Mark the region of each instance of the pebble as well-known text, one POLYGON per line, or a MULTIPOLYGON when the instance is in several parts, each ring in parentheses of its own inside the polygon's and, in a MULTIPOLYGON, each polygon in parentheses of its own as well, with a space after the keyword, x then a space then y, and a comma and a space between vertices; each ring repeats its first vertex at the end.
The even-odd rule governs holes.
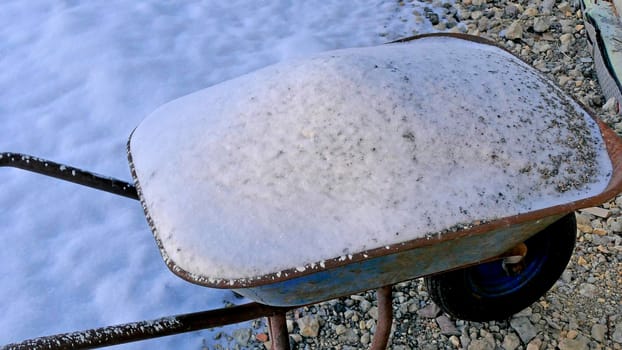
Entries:
POLYGON ((558 347, 561 350, 586 350, 590 348, 588 348, 588 344, 587 342, 576 339, 570 339, 566 338, 560 340, 558 347))
POLYGON ((295 343, 301 343, 303 341, 303 337, 299 334, 290 334, 290 339, 295 343))
POLYGON ((521 22, 517 20, 517 21, 512 22, 505 32, 505 38, 511 40, 522 39, 523 29, 521 22))
POLYGON ((526 350, 539 350, 542 344, 542 341, 538 338, 536 338, 529 342, 526 348, 526 350))
POLYGON ((620 322, 616 324, 614 331, 611 337, 613 341, 622 344, 622 322, 620 322))
POLYGON ((372 306, 372 303, 366 300, 364 300, 359 303, 359 308, 362 313, 365 313, 369 311, 372 306))
POLYGON ((461 347, 461 343, 459 338, 455 335, 451 335, 449 339, 450 342, 454 347, 459 348, 461 347))
POLYGON ((590 283, 582 283, 579 287, 579 293, 583 296, 592 298, 596 296, 598 292, 598 289, 594 284, 590 283))
POLYGON ((366 345, 370 343, 371 340, 370 335, 370 334, 366 332, 360 337, 360 341, 362 345, 366 345))
POLYGON ((523 343, 527 344, 532 339, 537 335, 537 330, 530 322, 529 318, 525 317, 515 317, 510 320, 510 325, 518 334, 523 343))
POLYGON ((607 218, 611 215, 610 211, 606 209, 598 207, 589 207, 591 208, 586 208, 582 210, 582 213, 585 213, 593 215, 602 218, 606 219, 607 218))
POLYGON ((461 333, 456 327, 454 323, 446 315, 442 315, 438 317, 437 316, 436 321, 439 326, 441 330, 441 334, 448 336, 457 335, 461 335, 461 333))
POLYGON ((566 338, 571 339, 575 339, 578 335, 579 334, 578 331, 574 330, 569 330, 567 333, 566 338))
POLYGON ((439 306, 438 306, 434 303, 430 303, 421 309, 417 311, 417 314, 422 317, 429 318, 436 318, 441 312, 441 310, 439 306))
POLYGON ((604 342, 607 331, 607 326, 602 324, 594 324, 591 329, 591 337, 595 340, 599 342, 604 342))
POLYGON ((355 344, 359 342, 359 337, 357 333, 354 329, 348 328, 345 333, 341 335, 338 337, 338 341, 341 343, 351 344, 355 344))
POLYGON ((549 29, 551 24, 550 21, 549 17, 544 16, 542 17, 536 17, 534 20, 533 28, 535 32, 539 33, 543 33, 549 29))
POLYGON ((317 316, 308 315, 300 318, 295 322, 298 324, 299 330, 299 334, 305 337, 317 337, 319 332, 320 325, 317 316))
POLYGON ((502 346, 504 350, 514 350, 518 348, 521 344, 521 342, 519 338, 516 334, 513 333, 509 333, 509 334, 505 336, 503 341, 502 346))
POLYGON ((494 350, 495 348, 494 343, 491 344, 488 340, 484 339, 478 339, 471 341, 471 342, 467 348, 469 350, 494 350))
POLYGON ((235 329, 232 334, 233 338, 238 345, 243 346, 247 346, 248 344, 252 334, 252 330, 249 328, 238 328, 240 329, 235 329))
POLYGON ((542 2, 541 9, 542 13, 546 15, 548 15, 552 12, 554 4, 555 4, 555 0, 545 0, 542 2))

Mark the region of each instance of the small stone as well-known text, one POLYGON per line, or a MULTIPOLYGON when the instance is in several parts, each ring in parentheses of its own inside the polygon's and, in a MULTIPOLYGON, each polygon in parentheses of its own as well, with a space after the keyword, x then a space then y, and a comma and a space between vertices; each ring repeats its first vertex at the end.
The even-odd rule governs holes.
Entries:
POLYGON ((289 335, 293 342, 298 343, 302 342, 303 339, 301 335, 299 334, 291 334, 289 335))
POLYGON ((470 344, 471 340, 467 333, 465 332, 463 332, 460 337, 460 341, 463 347, 464 348, 468 348, 469 344, 470 344))
POLYGON ((566 338, 571 339, 575 339, 578 335, 579 334, 578 331, 574 330, 569 330, 566 336, 566 338))
POLYGON ((508 333, 504 338, 503 341, 502 346, 504 350, 514 350, 520 346, 521 342, 519 338, 516 334, 512 333, 508 333))
POLYGON ((473 11, 471 14, 471 19, 476 20, 480 19, 480 17, 481 19, 483 14, 482 11, 473 11))
POLYGON ((366 300, 367 299, 363 296, 359 295, 351 295, 349 298, 356 301, 361 302, 366 300))
POLYGON ((461 335, 461 333, 456 327, 454 323, 445 315, 442 315, 438 317, 437 316, 436 321, 439 326, 441 330, 441 334, 448 336, 455 335, 461 335))
POLYGON ((461 10, 459 13, 459 18, 462 20, 469 20, 471 15, 471 12, 467 10, 461 10))
POLYGON ((436 318, 441 312, 441 308, 434 303, 432 303, 427 305, 421 309, 417 311, 417 314, 422 317, 427 318, 436 318))
POLYGON ((542 318, 542 315, 538 313, 535 313, 529 318, 533 325, 534 324, 538 324, 542 318))
POLYGON ((601 236, 605 236, 607 235, 607 231, 605 229, 601 228, 594 228, 592 232, 594 234, 601 236))
POLYGON ((484 339, 477 339, 472 341, 471 342, 466 349, 471 350, 494 350, 494 344, 492 344, 488 341, 484 339))
POLYGON ((372 305, 371 302, 370 302, 366 300, 362 300, 359 305, 359 309, 364 313, 368 312, 372 305))
POLYGON ((346 332, 347 328, 345 325, 337 325, 335 328, 335 333, 338 335, 344 334, 346 332))
POLYGON ((412 303, 408 305, 408 312, 411 313, 416 313, 418 310, 418 304, 416 303, 412 303))
POLYGON ((338 339, 339 342, 344 343, 353 344, 353 345, 358 343, 359 341, 359 337, 356 332, 356 331, 350 328, 348 328, 345 333, 339 336, 338 339))
POLYGON ((297 321, 298 326, 300 330, 299 334, 305 337, 317 337, 320 327, 319 322, 317 317, 310 315, 300 317, 297 321))
POLYGON ((615 97, 612 97, 607 100, 607 101, 601 108, 602 110, 610 113, 614 113, 616 112, 617 104, 615 97))
POLYGON ((533 309, 532 311, 531 307, 526 307, 526 308, 513 315, 514 318, 523 317, 528 317, 532 315, 533 313, 533 309))
POLYGON ((588 266, 589 264, 583 256, 579 256, 579 258, 577 260, 577 264, 584 267, 588 266))
POLYGON ((504 14, 509 17, 513 17, 513 18, 517 16, 519 12, 519 10, 517 6, 513 4, 508 4, 504 9, 504 14))
POLYGON ((607 326, 602 324, 594 324, 591 329, 591 337, 595 340, 601 342, 605 340, 605 336, 607 331, 607 326))
POLYGON ((560 340, 558 347, 561 350, 587 350, 588 346, 587 342, 581 341, 577 339, 570 339, 566 338, 560 340))
POLYGON ((557 6, 559 10, 563 13, 569 12, 573 10, 572 9, 570 5, 566 2, 563 2, 557 5, 557 6))
POLYGON ((538 10, 534 7, 528 7, 523 13, 524 16, 533 17, 534 17, 538 14, 538 10))
POLYGON ((593 284, 589 283, 582 283, 579 287, 579 293, 583 296, 592 298, 595 297, 598 292, 598 288, 593 284))
POLYGON ((592 233, 593 229, 591 225, 579 224, 577 224, 577 227, 580 232, 587 233, 592 233))
POLYGON ((454 347, 459 348, 461 347, 461 343, 459 338, 455 335, 452 335, 449 339, 449 340, 454 347))
POLYGON ((536 42, 533 48, 533 52, 538 53, 544 53, 551 49, 551 45, 546 42, 542 41, 538 41, 540 42, 536 42))
POLYGON ((577 224, 586 225, 591 225, 591 221, 590 216, 586 213, 587 214, 581 213, 575 213, 576 220, 577 224))
POLYGON ((264 333, 260 333, 256 335, 256 339, 261 342, 265 342, 269 340, 268 334, 264 333))
POLYGON ((574 37, 572 34, 568 33, 564 34, 562 34, 559 39, 562 45, 567 45, 571 43, 574 39, 574 37))
POLYGON ((286 326, 288 333, 292 333, 294 329, 294 321, 289 319, 287 319, 286 322, 286 326))
POLYGON ((376 320, 378 319, 378 308, 375 306, 374 306, 370 308, 367 314, 373 319, 376 320))
POLYGON ((526 348, 526 350, 539 350, 542 344, 542 341, 538 338, 536 338, 529 342, 526 348))
POLYGON ((531 323, 527 317, 515 317, 510 320, 510 324, 512 327, 518 334, 523 343, 529 343, 537 334, 537 330, 531 323))
POLYGON ((366 332, 360 338, 360 340, 361 344, 365 345, 369 344, 371 339, 370 338, 370 334, 366 332))
POLYGON ((611 335, 611 339, 616 342, 622 344, 622 322, 620 322, 616 324, 613 334, 611 335))
POLYGON ((598 207, 589 207, 591 208, 586 208, 582 210, 583 213, 587 213, 592 215, 606 219, 607 218, 611 215, 610 211, 606 209, 598 207))
POLYGON ((538 17, 534 19, 534 21, 533 28, 535 32, 540 33, 547 31, 550 28, 551 22, 548 16, 544 17, 538 17))
POLYGON ((553 7, 555 3, 555 0, 545 0, 542 2, 541 9, 543 14, 551 14, 553 7))
POLYGON ((233 338, 237 344, 243 347, 247 346, 252 334, 252 330, 249 328, 239 328, 234 330, 232 334, 233 338))
POLYGON ((426 14, 427 19, 428 18, 432 25, 436 25, 440 23, 439 15, 433 12, 429 12, 427 13, 426 14))
POLYGON ((505 34, 505 38, 511 40, 521 39, 523 34, 523 28, 521 22, 517 20, 518 21, 515 21, 506 29, 505 34))
POLYGON ((573 34, 575 31, 574 24, 575 26, 575 21, 571 20, 560 20, 559 23, 560 23, 562 27, 561 29, 563 34, 573 34))
POLYGON ((565 283, 569 283, 572 281, 573 275, 572 271, 568 269, 562 273, 561 278, 565 283))
POLYGON ((566 85, 567 82, 571 80, 571 78, 565 75, 560 75, 558 78, 558 85, 562 86, 566 85))

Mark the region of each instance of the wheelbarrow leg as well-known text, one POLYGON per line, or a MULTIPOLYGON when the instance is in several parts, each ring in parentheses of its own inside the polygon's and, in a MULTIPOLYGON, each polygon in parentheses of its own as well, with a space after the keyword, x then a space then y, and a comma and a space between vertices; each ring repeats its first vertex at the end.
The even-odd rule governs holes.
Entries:
POLYGON ((374 335, 370 350, 384 350, 386 349, 391 332, 393 318, 392 309, 392 286, 390 285, 377 289, 378 315, 378 321, 376 327, 376 331, 374 335))
POLYGON ((270 332, 271 348, 273 350, 290 350, 289 337, 286 321, 286 317, 285 313, 279 313, 268 317, 269 331, 270 332))

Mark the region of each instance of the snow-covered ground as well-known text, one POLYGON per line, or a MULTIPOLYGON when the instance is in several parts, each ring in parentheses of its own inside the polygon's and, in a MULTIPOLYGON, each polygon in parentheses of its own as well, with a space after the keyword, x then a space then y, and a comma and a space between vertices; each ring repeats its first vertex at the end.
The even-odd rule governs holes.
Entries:
MULTIPOLYGON (((135 1, 34 1, 7 0, 0 8, 0 151, 24 152, 126 180, 130 179, 125 153, 125 144, 132 129, 157 106, 177 97, 283 59, 330 49, 370 45, 432 29, 429 21, 417 22, 412 13, 414 8, 432 7, 437 12, 441 4, 409 2, 402 6, 396 1, 347 1, 335 0, 318 2, 205 0, 167 2, 155 0, 135 1)), ((224 300, 234 300, 230 292, 195 286, 181 280, 168 271, 161 259, 138 202, 17 170, 0 168, 0 236, 0 345, 27 338, 221 307, 224 300)), ((213 341, 208 331, 203 331, 130 345, 125 348, 198 348, 213 341)))

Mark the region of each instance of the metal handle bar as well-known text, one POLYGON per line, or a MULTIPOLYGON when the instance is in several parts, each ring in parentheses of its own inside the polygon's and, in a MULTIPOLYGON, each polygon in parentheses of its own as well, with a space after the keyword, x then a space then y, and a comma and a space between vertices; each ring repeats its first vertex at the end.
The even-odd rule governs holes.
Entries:
POLYGON ((104 347, 188 332, 242 322, 263 317, 271 317, 277 315, 283 315, 292 308, 284 307, 275 307, 254 303, 249 303, 242 305, 226 308, 186 314, 166 317, 154 320, 137 322, 77 332, 61 334, 22 341, 22 342, 0 346, 0 350, 45 349, 80 349, 104 347))
POLYGON ((21 169, 56 178, 96 189, 137 200, 139 199, 135 186, 131 183, 105 176, 100 175, 77 168, 58 163, 24 154, 5 152, 0 154, 0 167, 12 167, 21 169))

